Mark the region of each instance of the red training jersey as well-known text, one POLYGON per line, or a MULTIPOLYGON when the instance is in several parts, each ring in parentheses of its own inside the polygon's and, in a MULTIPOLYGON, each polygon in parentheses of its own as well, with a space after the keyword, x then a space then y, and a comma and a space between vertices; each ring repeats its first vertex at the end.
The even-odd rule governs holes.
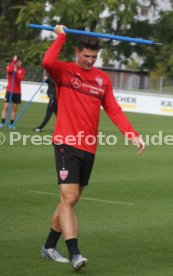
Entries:
POLYGON ((14 68, 15 62, 16 61, 12 60, 11 64, 6 67, 6 70, 8 74, 8 83, 6 89, 6 91, 18 94, 22 93, 21 92, 21 81, 23 80, 25 73, 25 71, 23 67, 17 67, 16 71, 14 71, 14 68))
POLYGON ((74 62, 69 62, 59 61, 58 58, 60 51, 66 40, 66 35, 62 34, 59 34, 57 39, 53 43, 46 52, 43 60, 42 65, 54 80, 57 88, 57 96, 58 112, 56 120, 56 124, 53 136, 53 142, 59 144, 67 144, 85 151, 95 154, 96 150, 98 129, 101 106, 102 106, 109 117, 122 133, 131 137, 132 135, 139 136, 139 135, 133 128, 121 109, 114 96, 111 81, 106 73, 94 67, 89 70, 84 70, 74 62))

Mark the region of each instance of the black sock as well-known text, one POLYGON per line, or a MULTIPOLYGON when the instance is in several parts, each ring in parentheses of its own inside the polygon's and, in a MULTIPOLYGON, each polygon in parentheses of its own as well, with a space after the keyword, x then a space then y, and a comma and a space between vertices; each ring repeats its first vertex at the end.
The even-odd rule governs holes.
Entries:
POLYGON ((5 122, 5 119, 2 118, 2 124, 6 123, 5 122))
POLYGON ((14 120, 12 120, 11 119, 10 124, 13 124, 14 120))
POLYGON ((78 240, 76 238, 72 239, 66 240, 67 248, 68 248, 70 260, 72 260, 73 255, 81 254, 80 253, 80 252, 78 248, 78 240))
POLYGON ((47 239, 44 246, 46 249, 51 248, 55 248, 60 237, 62 233, 60 232, 58 232, 56 231, 51 228, 51 229, 50 231, 47 239))

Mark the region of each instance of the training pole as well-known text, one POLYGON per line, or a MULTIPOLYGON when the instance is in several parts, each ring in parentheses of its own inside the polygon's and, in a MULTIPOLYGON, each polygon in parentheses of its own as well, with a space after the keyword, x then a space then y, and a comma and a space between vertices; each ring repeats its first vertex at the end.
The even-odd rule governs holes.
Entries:
POLYGON ((15 126, 16 123, 20 118, 23 114, 27 108, 31 103, 34 98, 41 88, 45 82, 45 81, 44 79, 34 94, 31 98, 25 105, 18 115, 17 116, 12 125, 12 127, 15 126))
MULTIPOLYGON (((89 36, 103 38, 107 39, 116 40, 124 42, 130 42, 138 44, 153 45, 162 45, 159 43, 157 43, 151 40, 146 40, 137 38, 133 38, 129 37, 121 36, 106 34, 101 33, 91 32, 81 30, 77 30, 73 29, 64 28, 64 32, 67 33, 80 35, 84 35, 89 36)), ((54 27, 50 26, 34 24, 29 24, 29 28, 33 28, 43 30, 54 31, 54 27)))
POLYGON ((15 72, 13 72, 12 75, 12 82, 10 90, 9 101, 8 105, 7 116, 5 122, 5 126, 8 127, 9 120, 10 116, 11 107, 12 103, 12 98, 14 86, 15 74, 15 72))

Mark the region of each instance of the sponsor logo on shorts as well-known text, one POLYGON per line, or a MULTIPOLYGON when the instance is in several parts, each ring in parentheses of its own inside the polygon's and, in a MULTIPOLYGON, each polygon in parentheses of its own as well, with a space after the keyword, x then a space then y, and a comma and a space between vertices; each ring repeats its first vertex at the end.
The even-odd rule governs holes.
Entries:
POLYGON ((63 169, 61 170, 60 170, 59 174, 61 179, 64 180, 67 178, 69 173, 68 170, 63 169))

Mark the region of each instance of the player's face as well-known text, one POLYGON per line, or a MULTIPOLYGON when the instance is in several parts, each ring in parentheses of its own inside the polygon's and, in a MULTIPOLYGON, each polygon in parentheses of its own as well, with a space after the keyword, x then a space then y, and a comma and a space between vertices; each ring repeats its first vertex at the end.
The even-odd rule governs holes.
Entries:
POLYGON ((17 67, 23 66, 22 65, 22 60, 19 59, 16 63, 17 67))
POLYGON ((81 67, 86 70, 87 70, 91 69, 95 62, 96 62, 98 54, 98 51, 97 50, 93 50, 84 48, 83 50, 79 51, 78 47, 77 49, 76 47, 76 53, 77 59, 76 63, 81 67))

